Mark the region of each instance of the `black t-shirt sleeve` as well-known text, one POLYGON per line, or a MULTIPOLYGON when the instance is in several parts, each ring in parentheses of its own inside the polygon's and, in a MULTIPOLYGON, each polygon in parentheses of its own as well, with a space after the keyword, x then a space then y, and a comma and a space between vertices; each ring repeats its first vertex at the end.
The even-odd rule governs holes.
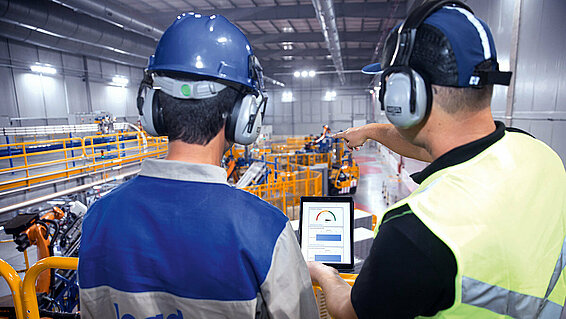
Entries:
POLYGON ((365 261, 351 293, 351 301, 359 318, 413 318, 417 316, 432 316, 441 310, 451 307, 454 301, 455 291, 455 278, 457 271, 456 261, 452 251, 421 222, 411 211, 407 204, 398 209, 387 213, 376 237, 373 242, 369 256, 365 261))

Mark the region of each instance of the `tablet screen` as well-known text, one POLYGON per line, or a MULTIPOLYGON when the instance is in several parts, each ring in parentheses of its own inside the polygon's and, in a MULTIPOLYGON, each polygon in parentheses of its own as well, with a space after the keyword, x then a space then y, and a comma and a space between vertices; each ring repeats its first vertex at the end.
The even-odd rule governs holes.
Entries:
POLYGON ((300 236, 300 242, 301 250, 306 261, 318 261, 334 267, 344 269, 353 267, 353 201, 351 197, 301 197, 300 236))

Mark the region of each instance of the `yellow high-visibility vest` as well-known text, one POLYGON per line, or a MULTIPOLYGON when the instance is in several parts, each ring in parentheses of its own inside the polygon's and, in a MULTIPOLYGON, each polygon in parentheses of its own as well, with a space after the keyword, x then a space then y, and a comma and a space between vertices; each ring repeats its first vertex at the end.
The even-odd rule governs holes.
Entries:
POLYGON ((559 318, 566 296, 566 188, 566 175, 563 164, 557 154, 545 144, 525 134, 507 131, 501 139, 468 161, 436 171, 422 182, 419 188, 406 198, 393 205, 389 210, 408 204, 416 216, 451 249, 455 256, 458 270, 456 279, 455 301, 452 307, 438 313, 436 318, 559 318))

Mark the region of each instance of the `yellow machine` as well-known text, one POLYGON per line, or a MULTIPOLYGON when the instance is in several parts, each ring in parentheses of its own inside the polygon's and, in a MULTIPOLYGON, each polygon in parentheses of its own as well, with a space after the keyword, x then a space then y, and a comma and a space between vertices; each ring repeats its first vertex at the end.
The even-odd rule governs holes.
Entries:
POLYGON ((347 155, 343 155, 341 159, 339 164, 332 164, 332 170, 329 175, 329 195, 350 194, 355 194, 357 189, 357 185, 360 174, 359 173, 359 167, 356 162, 352 159, 351 152, 347 155))

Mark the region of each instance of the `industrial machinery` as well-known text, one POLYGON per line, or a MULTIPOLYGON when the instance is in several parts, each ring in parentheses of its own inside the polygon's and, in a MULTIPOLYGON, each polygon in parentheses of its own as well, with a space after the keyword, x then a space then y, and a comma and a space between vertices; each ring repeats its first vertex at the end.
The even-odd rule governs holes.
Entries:
POLYGON ((330 171, 328 175, 328 195, 355 194, 359 177, 359 167, 352 157, 352 153, 345 149, 342 141, 331 136, 331 131, 328 125, 324 125, 322 134, 316 140, 307 142, 302 150, 295 152, 299 154, 306 153, 331 153, 329 167, 330 171))
POLYGON ((357 189, 357 185, 359 177, 359 168, 356 162, 352 158, 352 153, 348 151, 348 154, 344 155, 341 159, 339 164, 333 164, 331 173, 329 174, 329 178, 328 182, 329 186, 329 195, 350 194, 355 194, 357 189))
MULTIPOLYGON (((12 235, 18 251, 23 252, 31 246, 37 246, 37 261, 52 256, 78 257, 80 243, 82 220, 87 208, 80 201, 63 201, 62 204, 56 205, 47 211, 18 214, 4 225, 5 234, 12 235)), ((72 270, 57 270, 41 273, 36 283, 36 287, 39 309, 42 317, 59 318, 80 318, 72 313, 79 303, 79 290, 76 271, 72 270)), ((30 267, 26 257, 26 268, 30 267)))

